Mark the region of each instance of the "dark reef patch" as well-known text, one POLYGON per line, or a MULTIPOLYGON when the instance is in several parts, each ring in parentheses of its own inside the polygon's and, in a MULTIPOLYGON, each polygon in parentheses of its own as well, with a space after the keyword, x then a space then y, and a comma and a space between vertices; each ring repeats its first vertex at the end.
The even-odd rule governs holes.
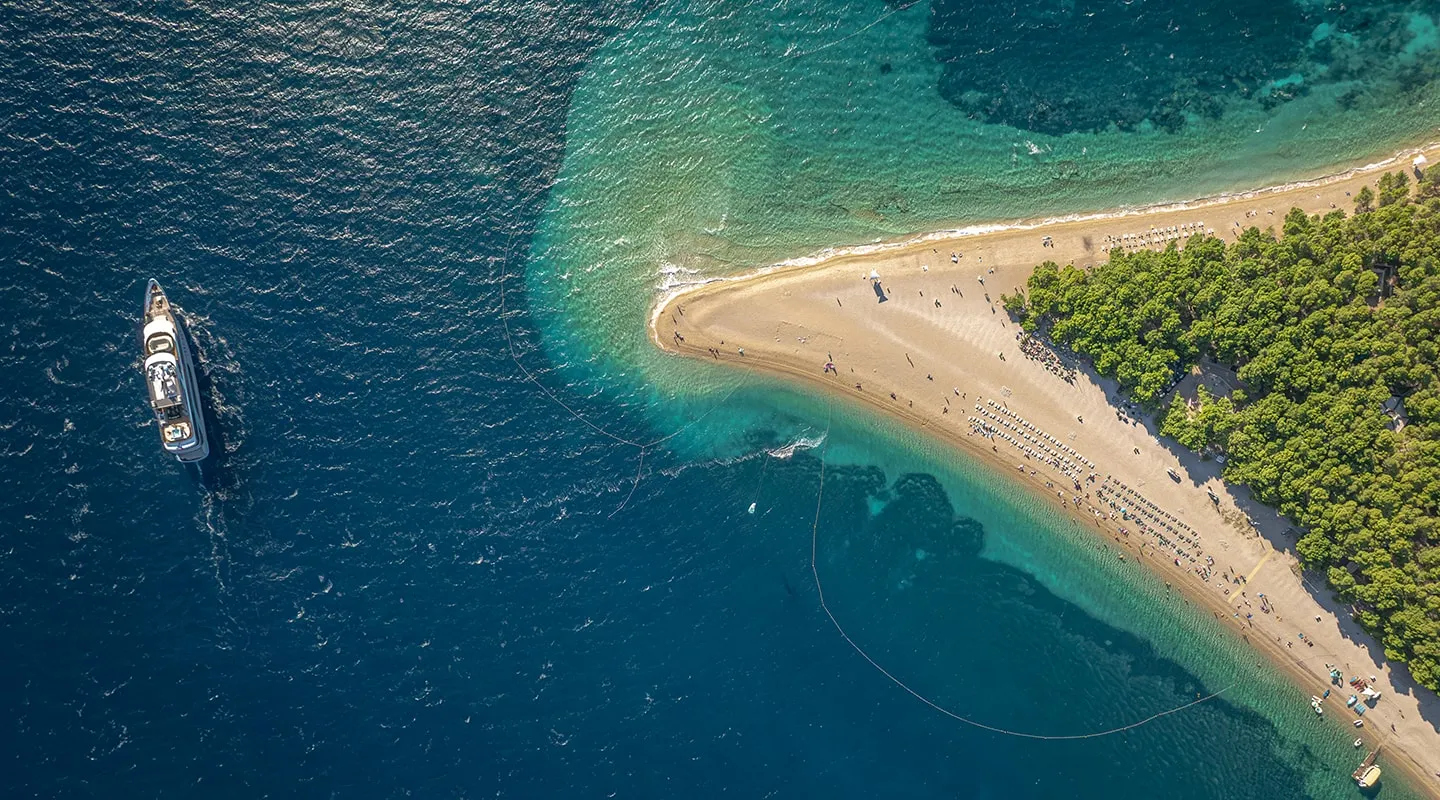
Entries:
MULTIPOLYGON (((929 38, 944 69, 938 86, 943 97, 975 118, 1051 135, 1116 128, 1131 131, 1147 123, 1168 131, 1180 130, 1191 117, 1216 117, 1223 109, 1225 95, 1242 97, 1269 96, 1274 82, 1296 71, 1319 19, 1292 3, 1269 0, 1176 2, 1169 0, 1083 0, 1037 3, 1009 0, 986 4, 947 0, 933 0, 929 38)), ((1289 84, 1272 102, 1284 102, 1304 87, 1289 84)))

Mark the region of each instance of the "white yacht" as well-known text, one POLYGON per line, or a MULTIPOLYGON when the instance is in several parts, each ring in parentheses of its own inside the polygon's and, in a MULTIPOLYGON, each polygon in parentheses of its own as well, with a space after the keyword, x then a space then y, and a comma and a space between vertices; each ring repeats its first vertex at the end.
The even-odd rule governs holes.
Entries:
POLYGON ((142 321, 141 338, 145 361, 143 366, 151 406, 156 416, 163 448, 182 462, 197 462, 209 456, 209 445, 204 426, 195 374, 195 363, 184 331, 158 282, 152 278, 148 283, 142 321))

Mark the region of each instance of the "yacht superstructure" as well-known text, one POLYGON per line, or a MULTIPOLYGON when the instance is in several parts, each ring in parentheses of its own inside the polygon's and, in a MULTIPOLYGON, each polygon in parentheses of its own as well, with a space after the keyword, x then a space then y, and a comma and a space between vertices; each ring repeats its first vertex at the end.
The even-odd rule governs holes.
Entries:
POLYGON ((141 338, 144 356, 144 372, 151 407, 156 416, 163 449, 183 462, 197 462, 209 455, 209 445, 204 426, 195 374, 195 365, 186 336, 166 296, 156 280, 152 279, 148 283, 143 313, 141 338))

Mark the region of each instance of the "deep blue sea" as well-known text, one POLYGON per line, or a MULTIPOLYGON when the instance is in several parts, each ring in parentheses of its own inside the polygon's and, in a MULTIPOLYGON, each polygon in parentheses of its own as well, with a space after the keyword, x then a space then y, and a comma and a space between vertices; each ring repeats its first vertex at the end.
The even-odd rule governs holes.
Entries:
POLYGON ((1321 171, 1425 139, 1439 120, 1436 21, 1424 2, 1110 2, 565 2, 473 0, 16 3, 0 9, 0 632, 0 797, 607 797, 1352 798, 1349 734, 1312 718, 1302 696, 1152 580, 1103 560, 1072 526, 978 467, 858 412, 754 379, 660 358, 644 345, 643 319, 658 290, 835 245, 977 221, 1175 199, 1321 171), (198 470, 162 455, 144 399, 135 329, 144 286, 157 277, 191 324, 216 453, 198 470), (829 606, 884 665, 935 702, 1000 728, 1064 736, 1120 726, 1220 690, 1221 698, 1121 734, 1072 742, 1022 739, 958 724, 899 690, 850 649, 821 610, 811 567, 812 530, 829 606))

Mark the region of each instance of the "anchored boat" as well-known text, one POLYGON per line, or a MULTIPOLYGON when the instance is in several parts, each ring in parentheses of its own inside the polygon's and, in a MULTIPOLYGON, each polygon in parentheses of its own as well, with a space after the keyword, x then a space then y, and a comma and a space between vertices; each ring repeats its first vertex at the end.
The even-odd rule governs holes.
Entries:
POLYGON ((1379 748, 1369 753, 1352 775, 1360 789, 1369 789, 1378 784, 1381 774, 1381 769, 1374 764, 1379 748))
POLYGON ((209 455, 209 444, 204 427, 195 372, 194 360, 185 334, 166 296, 156 280, 152 279, 148 282, 142 320, 141 341, 145 360, 143 366, 151 407, 156 416, 163 449, 183 462, 198 462, 209 455))

